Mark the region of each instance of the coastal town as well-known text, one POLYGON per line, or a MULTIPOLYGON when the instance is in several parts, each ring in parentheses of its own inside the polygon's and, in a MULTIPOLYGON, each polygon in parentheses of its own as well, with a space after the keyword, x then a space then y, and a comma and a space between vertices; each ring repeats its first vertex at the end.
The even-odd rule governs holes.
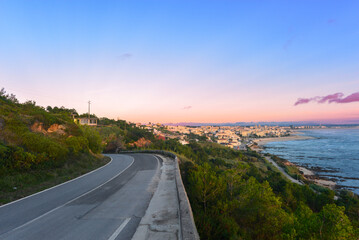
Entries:
POLYGON ((243 150, 254 145, 256 140, 266 138, 277 138, 290 136, 293 132, 292 127, 270 126, 262 126, 258 125, 254 126, 200 126, 196 127, 190 126, 168 126, 160 124, 154 124, 150 123, 146 125, 137 124, 138 127, 141 127, 151 131, 160 138, 167 139, 177 139, 182 144, 188 144, 190 140, 196 140, 194 141, 204 140, 217 143, 237 150, 243 150))
MULTIPOLYGON (((160 139, 177 139, 182 145, 189 144, 190 140, 213 142, 237 150, 245 150, 250 149, 259 152, 263 150, 262 146, 269 142, 276 141, 299 140, 312 139, 312 137, 304 135, 298 131, 309 129, 321 129, 328 128, 325 126, 278 126, 261 126, 259 125, 251 126, 175 126, 149 123, 145 125, 137 124, 137 126, 148 130, 152 132, 160 139)), ((282 172, 288 180, 301 185, 304 183, 288 175, 286 168, 291 167, 296 168, 303 177, 303 179, 314 182, 315 184, 335 190, 336 182, 331 179, 324 177, 319 177, 311 170, 302 166, 299 166, 283 159, 275 160, 270 156, 262 155, 267 161, 271 163, 282 172), (278 166, 277 163, 282 164, 282 166, 278 166)))

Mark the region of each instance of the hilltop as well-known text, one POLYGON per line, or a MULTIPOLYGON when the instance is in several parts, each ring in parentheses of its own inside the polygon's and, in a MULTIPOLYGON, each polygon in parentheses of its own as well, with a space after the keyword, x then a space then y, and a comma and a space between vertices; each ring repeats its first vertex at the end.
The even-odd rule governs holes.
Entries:
POLYGON ((49 107, 46 109, 37 105, 32 101, 28 101, 20 104, 13 94, 7 95, 3 88, 0 92, 0 178, 0 202, 4 203, 27 195, 29 194, 75 177, 100 166, 107 162, 100 153, 102 152, 102 144, 100 134, 92 128, 75 124, 71 114, 76 112, 76 110, 56 107, 54 108, 49 107))
MULTIPOLYGON (((68 109, 64 107, 46 107, 39 106, 33 101, 28 101, 20 104, 15 95, 6 93, 4 89, 0 89, 0 204, 8 202, 28 195, 76 177, 104 165, 110 160, 102 156, 101 153, 112 153, 120 150, 146 147, 159 140, 149 131, 139 128, 134 124, 130 124, 123 120, 114 120, 106 118, 98 118, 98 126, 80 125, 74 118, 88 116, 83 114, 79 115, 75 109, 68 109)), ((96 118, 94 114, 90 116, 96 118)))

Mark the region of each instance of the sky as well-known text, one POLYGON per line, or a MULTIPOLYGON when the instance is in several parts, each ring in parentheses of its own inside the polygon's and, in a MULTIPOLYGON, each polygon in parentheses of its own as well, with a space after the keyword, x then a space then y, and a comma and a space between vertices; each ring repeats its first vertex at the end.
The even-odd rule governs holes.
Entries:
POLYGON ((313 121, 333 123, 359 123, 359 1, 301 0, 284 1, 186 0, 76 1, 36 1, 0 0, 0 88, 4 87, 7 92, 15 94, 20 101, 33 100, 40 106, 62 106, 75 109, 80 113, 87 112, 87 102, 91 100, 91 111, 98 116, 144 123, 149 122, 171 123, 180 122, 210 122, 289 121, 313 121))

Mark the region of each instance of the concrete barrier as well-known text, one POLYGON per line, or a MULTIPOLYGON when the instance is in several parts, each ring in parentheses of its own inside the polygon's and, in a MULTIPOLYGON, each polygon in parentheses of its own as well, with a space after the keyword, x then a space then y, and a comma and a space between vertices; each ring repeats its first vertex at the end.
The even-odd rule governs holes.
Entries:
POLYGON ((119 152, 120 154, 133 153, 143 153, 156 154, 161 155, 174 160, 175 161, 176 173, 175 181, 176 181, 177 194, 179 206, 180 228, 180 239, 185 240, 196 240, 200 239, 198 234, 189 200, 182 180, 179 166, 179 162, 178 157, 174 154, 170 152, 159 150, 139 150, 137 151, 123 151, 119 152))

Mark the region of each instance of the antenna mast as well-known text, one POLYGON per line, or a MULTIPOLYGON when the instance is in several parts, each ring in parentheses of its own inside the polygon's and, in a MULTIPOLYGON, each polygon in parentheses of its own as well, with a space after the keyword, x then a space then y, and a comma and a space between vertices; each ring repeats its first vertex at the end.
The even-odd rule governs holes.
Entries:
POLYGON ((91 101, 88 101, 88 119, 90 119, 90 107, 91 101))

